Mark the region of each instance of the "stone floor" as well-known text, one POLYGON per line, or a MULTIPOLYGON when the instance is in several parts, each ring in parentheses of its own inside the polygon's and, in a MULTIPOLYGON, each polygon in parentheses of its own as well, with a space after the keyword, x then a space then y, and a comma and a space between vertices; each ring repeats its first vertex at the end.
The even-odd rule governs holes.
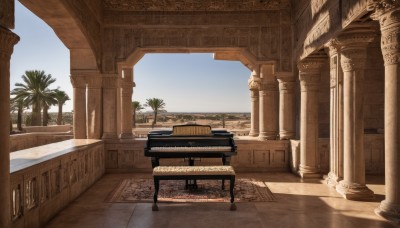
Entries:
POLYGON ((124 227, 136 227, 140 228, 153 227, 169 227, 173 228, 184 227, 213 227, 222 228, 227 227, 231 228, 256 227, 355 227, 363 228, 396 227, 374 214, 374 210, 384 197, 384 181, 382 176, 371 176, 367 178, 368 187, 374 191, 376 195, 374 202, 359 202, 346 200, 339 196, 334 189, 330 188, 319 180, 303 180, 289 173, 240 173, 237 177, 254 177, 265 180, 271 190, 278 198, 276 202, 237 203, 238 211, 229 211, 229 205, 222 203, 179 203, 171 204, 163 203, 159 204, 160 211, 152 212, 150 203, 108 203, 104 201, 107 196, 123 178, 150 176, 149 174, 112 174, 106 175, 83 194, 49 223, 46 227, 111 227, 115 228, 124 227))

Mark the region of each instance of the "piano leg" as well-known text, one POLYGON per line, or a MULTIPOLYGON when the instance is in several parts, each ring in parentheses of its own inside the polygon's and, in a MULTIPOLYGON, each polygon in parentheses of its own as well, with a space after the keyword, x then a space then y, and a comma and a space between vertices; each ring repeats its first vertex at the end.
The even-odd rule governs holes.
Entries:
MULTIPOLYGON (((223 165, 228 165, 229 167, 231 158, 232 157, 228 156, 223 155, 222 157, 222 161, 223 165)), ((223 178, 222 183, 222 190, 224 190, 225 185, 225 181, 223 178)))
POLYGON ((159 158, 157 157, 151 157, 152 168, 154 169, 155 167, 159 166, 159 158))
POLYGON ((234 202, 234 190, 235 180, 235 176, 231 176, 230 181, 230 194, 231 198, 230 203, 231 201, 230 210, 234 211, 235 209, 236 211, 236 206, 234 202))
POLYGON ((154 185, 155 187, 153 199, 154 201, 152 207, 152 211, 158 211, 157 201, 158 197, 159 187, 159 179, 155 178, 154 179, 154 185))
MULTIPOLYGON (((198 182, 194 179, 192 180, 186 180, 186 182, 185 189, 189 189, 193 190, 198 188, 197 183, 198 182)), ((194 158, 190 158, 188 159, 189 165, 190 166, 194 166, 194 162, 195 162, 194 158)))

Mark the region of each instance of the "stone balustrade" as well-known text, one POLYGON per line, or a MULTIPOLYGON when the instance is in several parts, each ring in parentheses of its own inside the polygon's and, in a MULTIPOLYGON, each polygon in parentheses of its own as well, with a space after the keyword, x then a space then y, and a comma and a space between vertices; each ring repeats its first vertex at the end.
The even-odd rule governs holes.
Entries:
POLYGON ((91 139, 73 139, 65 141, 14 152, 10 154, 11 192, 11 218, 13 227, 41 227, 89 187, 104 174, 104 146, 102 141, 91 139))
POLYGON ((28 133, 22 134, 10 135, 10 152, 21 150, 53 143, 71 139, 73 138, 73 135, 70 133, 59 132, 55 133, 49 133, 42 132, 38 133, 28 133))

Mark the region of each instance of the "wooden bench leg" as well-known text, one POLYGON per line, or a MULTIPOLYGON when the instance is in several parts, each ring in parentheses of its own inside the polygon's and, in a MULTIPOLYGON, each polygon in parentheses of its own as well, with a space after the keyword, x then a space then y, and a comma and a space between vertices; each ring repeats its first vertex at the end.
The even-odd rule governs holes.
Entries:
POLYGON ((230 203, 231 201, 230 210, 234 211, 235 209, 236 211, 236 206, 234 202, 234 190, 235 180, 235 176, 231 176, 230 179, 230 194, 231 198, 230 203))
POLYGON ((159 179, 155 177, 154 178, 154 185, 155 187, 153 199, 154 201, 152 207, 152 211, 158 211, 157 201, 159 189, 159 179))

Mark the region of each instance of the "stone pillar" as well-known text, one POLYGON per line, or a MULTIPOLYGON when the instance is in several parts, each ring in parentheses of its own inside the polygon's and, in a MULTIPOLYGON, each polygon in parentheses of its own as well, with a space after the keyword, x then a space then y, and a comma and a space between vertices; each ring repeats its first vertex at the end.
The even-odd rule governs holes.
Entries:
POLYGON ((251 92, 251 128, 249 134, 249 136, 255 137, 259 135, 259 91, 261 83, 261 80, 259 76, 259 72, 258 70, 254 70, 249 80, 248 81, 248 85, 251 92))
POLYGON ((288 73, 278 72, 277 75, 277 79, 279 83, 279 136, 281 140, 288 139, 293 139, 295 135, 295 121, 294 98, 295 80, 292 73, 288 73))
POLYGON ((121 90, 121 132, 122 130, 120 137, 122 139, 126 139, 133 138, 132 129, 132 115, 133 111, 132 106, 133 84, 133 69, 131 68, 122 68, 123 76, 121 90))
POLYGON ((10 137, 10 124, 10 102, 10 60, 13 50, 14 45, 19 42, 19 37, 11 31, 0 26, 0 100, 1 98, 0 107, 0 142, 0 181, 1 185, 0 190, 0 201, 2 205, 0 208, 0 227, 11 227, 11 219, 10 208, 11 208, 10 201, 10 149, 9 145, 10 137))
POLYGON ((339 181, 343 179, 343 76, 340 61, 340 47, 339 43, 335 40, 331 40, 326 46, 327 47, 330 59, 330 171, 326 180, 328 185, 335 188, 339 181))
POLYGON ((370 5, 370 9, 375 10, 373 18, 380 21, 381 36, 381 47, 385 65, 385 106, 384 110, 385 132, 385 198, 375 210, 375 213, 398 224, 400 223, 400 115, 400 44, 400 2, 377 1, 373 1, 370 5))
POLYGON ((102 79, 100 73, 93 75, 89 78, 87 78, 88 85, 87 94, 87 102, 88 100, 87 107, 87 138, 92 139, 101 139, 102 129, 102 87, 101 89, 102 83, 102 79))
POLYGON ((260 123, 260 127, 259 140, 273 140, 277 138, 278 132, 277 102, 278 88, 276 79, 274 73, 273 69, 274 65, 266 65, 261 67, 261 82, 259 94, 259 100, 260 114, 259 119, 260 123))
POLYGON ((103 92, 103 134, 102 139, 113 139, 118 138, 117 131, 117 85, 118 79, 117 75, 110 74, 108 75, 103 75, 102 85, 103 87, 102 93, 103 92))
POLYGON ((318 140, 319 136, 318 131, 318 101, 319 103, 318 95, 319 85, 321 74, 321 69, 325 62, 325 59, 320 57, 309 57, 298 64, 301 90, 300 136, 300 156, 299 175, 303 178, 317 178, 321 177, 318 165, 319 158, 318 151, 318 140))
POLYGON ((354 28, 345 32, 337 38, 341 45, 341 65, 343 72, 343 111, 344 115, 343 124, 343 136, 344 168, 343 179, 335 188, 344 198, 354 200, 365 200, 372 199, 374 195, 372 191, 365 185, 364 131, 363 98, 363 85, 364 71, 367 55, 367 45, 374 39, 374 32, 369 29, 361 28, 362 29, 354 28))
POLYGON ((86 82, 84 77, 82 76, 77 75, 74 71, 71 71, 71 77, 70 77, 73 88, 73 122, 74 138, 77 139, 86 139, 87 137, 86 132, 87 134, 86 115, 86 82))

